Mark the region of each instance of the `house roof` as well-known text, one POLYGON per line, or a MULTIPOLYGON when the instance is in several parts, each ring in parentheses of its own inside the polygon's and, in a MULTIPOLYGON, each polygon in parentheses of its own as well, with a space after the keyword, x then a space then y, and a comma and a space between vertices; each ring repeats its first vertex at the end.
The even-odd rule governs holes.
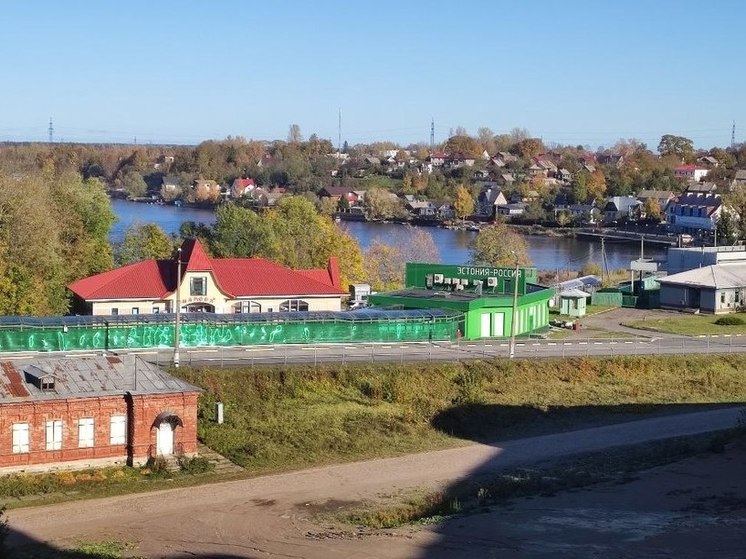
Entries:
POLYGON ((737 170, 735 176, 735 180, 746 180, 746 170, 737 170))
POLYGON ((245 189, 251 186, 255 186, 254 180, 250 178, 236 178, 232 184, 233 188, 240 189, 245 189))
POLYGON ((615 196, 609 198, 607 203, 606 210, 611 204, 615 207, 617 211, 628 211, 629 209, 640 205, 640 201, 634 197, 630 196, 615 196))
POLYGON ((665 284, 717 289, 738 288, 746 286, 746 264, 740 263, 712 265, 694 269, 660 278, 658 280, 661 284, 665 284))
POLYGON ((682 165, 678 166, 673 169, 674 171, 685 172, 689 172, 697 170, 708 170, 707 168, 691 164, 687 164, 689 165, 682 165))
MULTIPOLYGON (((215 259, 208 257, 198 239, 187 239, 182 246, 182 274, 189 272, 207 272, 211 273, 219 289, 228 296, 237 297, 285 295, 340 295, 346 293, 341 288, 337 258, 330 258, 327 269, 311 270, 292 270, 263 258, 239 258, 215 259)), ((76 281, 67 286, 71 291, 86 301, 130 299, 163 299, 176 289, 176 262, 171 260, 151 260, 143 261, 76 281)))
POLYGON ((0 404, 14 401, 45 400, 97 397, 111 395, 121 396, 126 392, 141 394, 156 394, 190 392, 202 392, 200 388, 171 376, 156 366, 132 355, 116 356, 107 356, 64 358, 39 358, 19 360, 5 360, 0 363, 0 404), (54 389, 42 390, 38 384, 38 378, 54 378, 54 389))
POLYGON ((327 186, 322 188, 319 192, 319 196, 323 196, 325 194, 331 197, 338 197, 345 196, 353 192, 350 188, 344 187, 331 186, 327 186))
POLYGON ((637 195, 637 199, 646 199, 650 198, 659 199, 668 199, 674 197, 674 193, 672 191, 658 190, 641 190, 637 195))

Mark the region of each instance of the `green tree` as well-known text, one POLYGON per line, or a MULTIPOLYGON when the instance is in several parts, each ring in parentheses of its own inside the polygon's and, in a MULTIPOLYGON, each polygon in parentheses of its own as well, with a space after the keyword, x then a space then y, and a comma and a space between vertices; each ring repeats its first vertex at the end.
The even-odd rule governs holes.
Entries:
POLYGON ((516 265, 516 259, 520 265, 527 266, 531 265, 526 242, 521 236, 511 230, 508 226, 501 222, 497 222, 482 229, 472 243, 471 252, 471 259, 473 263, 478 265, 511 267, 516 265))
POLYGON ((454 208, 457 217, 464 219, 473 213, 475 204, 474 200, 469 190, 461 183, 456 190, 456 196, 454 202, 454 208))
POLYGON ((122 177, 122 186, 126 191, 130 198, 139 198, 144 197, 147 193, 147 185, 142 175, 138 171, 131 169, 126 171, 122 177))
POLYGON ((124 265, 150 259, 166 259, 171 257, 174 249, 174 242, 157 224, 134 224, 127 228, 122 241, 118 249, 118 261, 120 265, 124 265))
POLYGON ((404 208, 401 200, 389 191, 379 188, 371 188, 366 191, 364 206, 367 216, 371 219, 388 219, 402 215, 404 208))
POLYGON ((688 162, 692 161, 694 153, 693 143, 691 139, 681 136, 667 134, 662 136, 658 146, 658 152, 663 156, 674 156, 681 160, 688 162))
POLYGON ((279 255, 279 240, 269 222, 261 218, 255 211, 231 203, 220 206, 216 213, 216 221, 210 236, 212 251, 219 258, 240 257, 247 258, 256 257, 262 257, 270 259, 277 259, 279 255))
POLYGON ((739 239, 739 226, 738 221, 735 215, 729 211, 723 209, 717 219, 716 226, 718 244, 730 244, 739 239))

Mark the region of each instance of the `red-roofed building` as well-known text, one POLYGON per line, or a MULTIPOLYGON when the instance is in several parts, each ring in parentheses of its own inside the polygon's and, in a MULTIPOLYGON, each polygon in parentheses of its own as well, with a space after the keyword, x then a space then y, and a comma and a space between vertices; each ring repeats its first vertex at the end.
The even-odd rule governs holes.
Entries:
MULTIPOLYGON (((180 300, 182 312, 248 313, 256 312, 311 311, 341 311, 341 300, 347 293, 342 290, 337 259, 330 258, 326 269, 292 270, 262 258, 238 258, 216 259, 209 257, 198 240, 190 239, 181 244, 181 279, 180 300)), ((75 310, 82 314, 105 315, 171 313, 176 309, 177 260, 154 260, 150 259, 76 281, 67 287, 75 294, 75 310)))
POLYGON ((673 173, 675 178, 691 179, 698 182, 708 174, 710 169, 705 167, 701 167, 694 165, 681 165, 673 169, 673 173))
POLYGON ((231 188, 231 193, 233 197, 239 197, 244 196, 250 193, 256 186, 254 180, 250 178, 236 178, 233 182, 231 188))

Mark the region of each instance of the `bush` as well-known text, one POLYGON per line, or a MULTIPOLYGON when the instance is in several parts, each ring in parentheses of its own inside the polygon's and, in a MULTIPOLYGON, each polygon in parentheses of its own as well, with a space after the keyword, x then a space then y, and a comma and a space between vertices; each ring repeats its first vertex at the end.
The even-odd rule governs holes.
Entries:
POLYGON ((728 316, 721 317, 715 320, 714 324, 721 326, 725 326, 740 325, 746 324, 743 318, 738 316, 730 315, 728 316))
POLYGON ((179 465, 182 472, 192 475, 206 473, 212 471, 214 468, 214 464, 204 457, 198 456, 190 457, 184 456, 179 459, 179 465))

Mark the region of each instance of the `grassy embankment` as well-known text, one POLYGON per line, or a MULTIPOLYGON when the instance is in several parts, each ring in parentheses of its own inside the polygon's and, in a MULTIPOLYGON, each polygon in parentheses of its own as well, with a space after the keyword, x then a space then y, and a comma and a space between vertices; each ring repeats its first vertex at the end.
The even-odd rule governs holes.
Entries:
MULTIPOLYGON (((715 323, 722 316, 706 315, 693 315, 691 316, 673 317, 651 320, 640 320, 628 322, 622 325, 643 330, 662 332, 680 335, 725 335, 746 334, 746 324, 720 325, 715 323)), ((743 317, 740 313, 736 316, 743 317)))
POLYGON ((464 362, 437 364, 392 364, 286 369, 181 369, 178 375, 207 389, 201 398, 199 436, 208 445, 255 474, 301 468, 319 464, 394 455, 455 446, 468 441, 499 440, 639 418, 641 414, 672 413, 710 405, 746 402, 746 355, 719 356, 672 356, 464 362), (215 401, 225 402, 225 424, 217 425, 214 420, 215 401))
MULTIPOLYGON (((560 431, 639 418, 643 415, 701 409, 707 405, 746 402, 746 356, 734 354, 718 356, 674 356, 482 361, 344 366, 276 368, 180 369, 176 374, 205 388, 199 407, 199 438, 209 446, 246 468, 245 477, 330 463, 404 454, 462 445, 472 441, 491 441, 560 431), (225 403, 225 423, 218 426, 214 420, 216 400, 225 403)), ((0 477, 0 500, 10 507, 184 486, 238 477, 242 474, 221 475, 193 467, 177 473, 149 469, 116 468, 103 470, 0 477)))

